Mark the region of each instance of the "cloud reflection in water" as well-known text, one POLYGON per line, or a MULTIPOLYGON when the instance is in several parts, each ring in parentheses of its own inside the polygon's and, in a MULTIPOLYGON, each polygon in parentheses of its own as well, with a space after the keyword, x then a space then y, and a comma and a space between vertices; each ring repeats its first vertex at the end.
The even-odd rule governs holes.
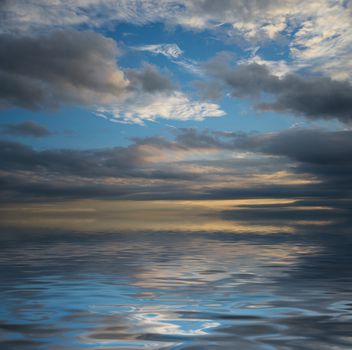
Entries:
MULTIPOLYGON (((316 215, 318 210, 323 213, 336 210, 336 205, 327 210, 316 204, 302 210, 302 204, 291 201, 277 202, 230 202, 174 203, 171 207, 159 202, 142 211, 148 230, 140 230, 142 223, 137 222, 134 229, 124 226, 123 218, 137 217, 138 210, 131 214, 127 205, 114 207, 104 218, 119 210, 114 218, 98 227, 99 206, 89 211, 86 206, 77 206, 73 213, 63 213, 62 219, 44 228, 50 221, 50 212, 55 212, 55 218, 62 205, 48 205, 40 220, 32 220, 30 229, 23 230, 20 219, 18 227, 11 223, 11 214, 4 222, 8 225, 2 228, 2 249, 0 255, 2 305, 0 311, 1 347, 9 350, 34 349, 72 350, 77 348, 98 349, 246 349, 350 349, 352 345, 350 331, 352 324, 352 274, 350 270, 352 241, 346 230, 336 229, 349 222, 343 214, 335 215, 339 222, 334 222, 331 214, 316 215), (310 222, 314 225, 295 224, 285 218, 284 211, 294 211, 297 205, 296 220, 310 222), (163 205, 165 212, 163 223, 155 226, 153 212, 163 205), (177 230, 175 224, 191 207, 196 208, 179 225, 190 230, 177 230), (205 230, 213 219, 224 224, 215 231, 205 230), (84 219, 91 216, 92 221, 72 221, 80 210, 84 219), (111 225, 122 222, 122 226, 113 231, 111 225), (328 227, 320 224, 325 221, 332 222, 328 227), (194 229, 198 223, 203 223, 198 231, 194 229), (217 213, 209 217, 210 208, 217 213), (254 224, 245 228, 247 221, 254 224), (266 225, 276 230, 266 230, 266 225), (221 227, 234 228, 223 231, 221 227), (276 211, 282 214, 269 214, 276 211), (281 227, 290 229, 280 231, 281 227)), ((22 212, 38 214, 38 209, 28 207, 22 212)), ((144 203, 138 202, 135 206, 140 209, 144 203)))

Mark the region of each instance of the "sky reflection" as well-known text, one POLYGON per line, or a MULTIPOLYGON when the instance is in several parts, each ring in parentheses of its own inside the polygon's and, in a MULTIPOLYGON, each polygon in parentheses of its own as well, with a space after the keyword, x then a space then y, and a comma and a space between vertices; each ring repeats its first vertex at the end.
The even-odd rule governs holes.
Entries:
POLYGON ((251 199, 242 200, 152 201, 104 201, 92 200, 38 204, 14 204, 0 208, 3 226, 43 229, 60 229, 82 232, 151 231, 229 232, 237 233, 252 232, 262 233, 293 232, 296 225, 318 225, 331 224, 333 217, 325 214, 330 210, 334 212, 332 208, 323 205, 319 206, 302 206, 294 199, 251 199), (282 216, 286 213, 291 216, 293 220, 282 220, 282 216), (279 220, 268 220, 277 216, 279 220))
MULTIPOLYGON (((93 231, 79 231, 55 230, 56 223, 46 231, 38 220, 37 230, 3 227, 1 240, 3 248, 0 253, 1 277, 0 293, 3 302, 0 309, 1 346, 9 350, 57 349, 62 350, 80 349, 231 349, 235 347, 243 349, 349 349, 352 345, 350 334, 352 323, 352 275, 350 270, 352 241, 348 234, 331 232, 331 226, 321 227, 318 235, 316 230, 318 226, 292 226, 294 231, 274 233, 249 231, 213 232, 157 231, 93 231)), ((279 203, 232 203, 219 204, 219 214, 223 214, 229 208, 246 206, 271 208, 279 203)), ((201 203, 199 212, 206 212, 208 203, 201 203)), ((202 221, 212 219, 201 215, 202 221)), ((290 201, 279 206, 291 206, 290 201)))

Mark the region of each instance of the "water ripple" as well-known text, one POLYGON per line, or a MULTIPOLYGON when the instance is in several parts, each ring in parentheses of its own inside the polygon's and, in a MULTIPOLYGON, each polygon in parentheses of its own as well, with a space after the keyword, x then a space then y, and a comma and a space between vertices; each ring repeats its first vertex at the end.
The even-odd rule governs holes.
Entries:
POLYGON ((72 234, 48 239, 49 233, 26 240, 4 239, 0 256, 1 272, 0 341, 1 349, 11 350, 138 349, 352 349, 352 272, 348 267, 352 259, 350 255, 351 239, 347 236, 332 246, 329 235, 312 236, 306 235, 283 235, 271 236, 180 233, 130 233, 90 235, 72 234))

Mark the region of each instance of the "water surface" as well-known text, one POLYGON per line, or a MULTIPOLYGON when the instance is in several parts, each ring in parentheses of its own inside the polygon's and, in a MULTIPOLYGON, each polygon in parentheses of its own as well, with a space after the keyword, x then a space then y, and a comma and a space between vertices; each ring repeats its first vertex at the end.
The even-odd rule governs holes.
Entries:
MULTIPOLYGON (((352 287, 351 256, 352 240, 349 234, 334 226, 297 225, 291 230, 280 231, 279 222, 270 220, 269 227, 278 227, 277 231, 268 233, 261 217, 263 232, 258 231, 258 221, 254 230, 233 227, 233 232, 187 230, 187 222, 183 226, 185 230, 131 230, 102 231, 70 229, 58 230, 56 225, 46 229, 3 226, 2 230, 0 259, 1 269, 0 348, 8 350, 37 349, 59 350, 86 349, 329 349, 352 349, 352 287)), ((222 218, 235 226, 237 216, 226 210, 222 218)))

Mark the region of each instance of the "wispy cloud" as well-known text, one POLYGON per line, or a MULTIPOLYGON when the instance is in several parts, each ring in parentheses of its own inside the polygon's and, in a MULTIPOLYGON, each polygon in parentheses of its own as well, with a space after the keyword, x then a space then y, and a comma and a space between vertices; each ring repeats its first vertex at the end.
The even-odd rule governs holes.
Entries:
POLYGON ((177 44, 153 44, 149 45, 135 46, 131 48, 138 51, 144 51, 149 52, 155 54, 160 54, 167 57, 168 58, 177 58, 182 55, 182 51, 177 44))
POLYGON ((183 121, 191 120, 200 121, 210 117, 220 117, 225 115, 225 113, 218 104, 199 101, 190 99, 182 92, 176 91, 170 94, 136 95, 131 102, 127 101, 123 104, 119 104, 106 107, 98 107, 97 114, 110 119, 127 123, 135 123, 142 124, 146 121, 154 121, 158 118, 183 121))
POLYGON ((184 53, 177 44, 155 44, 151 45, 146 45, 136 46, 132 47, 133 50, 149 52, 153 54, 160 54, 168 58, 175 64, 192 74, 198 75, 202 75, 202 71, 196 61, 184 57, 184 53))

